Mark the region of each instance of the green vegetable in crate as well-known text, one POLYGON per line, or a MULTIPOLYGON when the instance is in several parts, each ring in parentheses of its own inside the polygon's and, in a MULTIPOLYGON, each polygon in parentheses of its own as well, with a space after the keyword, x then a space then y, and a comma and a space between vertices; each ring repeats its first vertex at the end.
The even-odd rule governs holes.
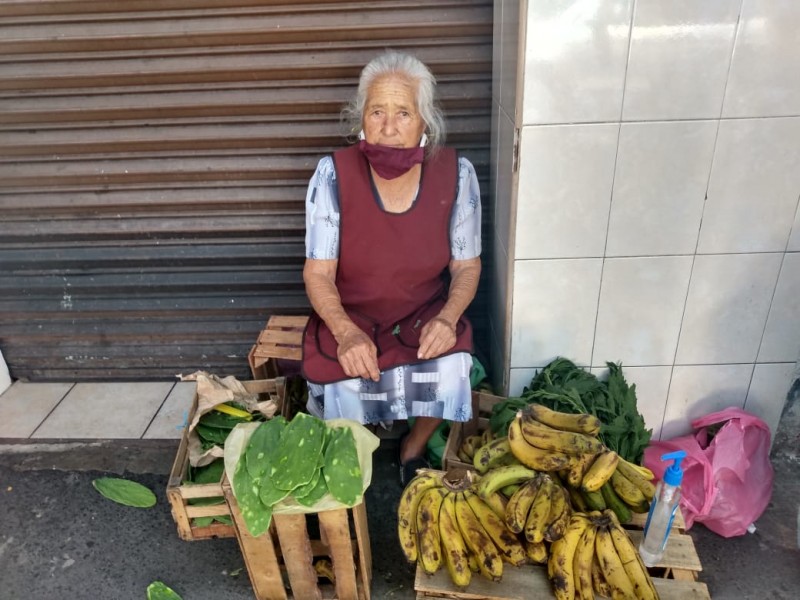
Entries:
POLYGON ((263 476, 272 466, 273 459, 278 449, 280 439, 288 423, 282 416, 277 416, 272 419, 260 424, 252 434, 249 440, 245 453, 245 458, 249 474, 254 478, 263 476))
POLYGON ((162 582, 158 581, 155 581, 147 586, 147 600, 182 600, 180 596, 162 582))
POLYGON ((204 414, 199 418, 198 423, 210 427, 230 430, 240 423, 247 422, 247 420, 212 410, 204 414))
POLYGON ((279 489, 292 490, 311 481, 318 466, 318 460, 323 448, 325 440, 326 428, 325 422, 318 418, 305 413, 297 413, 282 434, 271 474, 272 483, 279 489))
POLYGON ((345 505, 353 506, 360 500, 362 492, 362 474, 355 442, 352 430, 348 427, 339 427, 331 430, 329 441, 324 455, 325 459, 322 471, 329 491, 334 498, 345 505))
MULTIPOLYGON (((317 468, 311 480, 307 483, 297 487, 292 492, 293 497, 298 500, 307 496, 318 487, 319 480, 324 478, 322 475, 322 468, 324 465, 325 453, 330 437, 331 429, 326 429, 324 442, 322 451, 318 459, 317 468)), ((325 486, 325 490, 327 491, 327 486, 325 486)))
POLYGON ((198 423, 195 429, 201 441, 213 445, 223 446, 230 430, 214 427, 207 426, 202 423, 198 423))
POLYGON ((92 482, 94 487, 100 494, 109 499, 120 504, 140 508, 150 508, 156 504, 156 497, 152 491, 146 487, 136 482, 118 478, 105 477, 96 479, 92 482))
POLYGON ((248 471, 244 460, 240 459, 234 472, 233 485, 233 491, 246 526, 250 534, 257 537, 268 530, 272 514, 272 505, 267 505, 262 502, 259 496, 261 480, 251 478, 248 471))

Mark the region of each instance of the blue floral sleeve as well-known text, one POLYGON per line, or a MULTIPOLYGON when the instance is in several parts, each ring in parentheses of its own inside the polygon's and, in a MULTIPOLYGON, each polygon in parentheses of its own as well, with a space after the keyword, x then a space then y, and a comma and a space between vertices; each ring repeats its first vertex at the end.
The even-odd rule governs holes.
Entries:
POLYGON ((333 160, 329 155, 319 161, 317 168, 310 181, 306 197, 306 234, 305 239, 306 257, 312 259, 338 259, 339 253, 339 233, 340 219, 338 195, 338 188, 336 184, 336 175, 333 160))
POLYGON ((467 158, 459 157, 459 172, 458 193, 450 224, 451 258, 455 260, 464 260, 478 257, 481 253, 481 203, 479 186, 474 167, 467 158))

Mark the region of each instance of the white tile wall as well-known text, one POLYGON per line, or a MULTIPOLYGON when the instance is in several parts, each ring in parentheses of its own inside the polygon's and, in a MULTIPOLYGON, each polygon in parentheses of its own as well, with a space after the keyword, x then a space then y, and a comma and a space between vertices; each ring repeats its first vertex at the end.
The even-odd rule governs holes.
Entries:
POLYGON ((721 121, 698 247, 698 253, 760 252, 785 251, 800 192, 800 117, 793 118, 726 120, 721 121))
POLYGON ((665 440, 691 432, 691 421, 707 414, 732 406, 743 408, 745 401, 754 365, 750 364, 706 365, 674 366, 663 424, 659 438, 665 440))
POLYGON ((583 0, 565 0, 558 2, 529 2, 527 6, 526 44, 524 51, 524 87, 522 103, 524 124, 594 122, 620 120, 625 70, 628 50, 633 0, 607 0, 603 2, 587 2, 583 0))
POLYGON ((637 256, 683 254, 691 254, 695 252, 711 166, 718 121, 676 121, 678 122, 624 123, 621 127, 606 252, 606 256, 637 256))
POLYGON ((619 128, 618 124, 524 127, 521 134, 515 253, 516 259, 584 257, 602 256, 604 250, 619 128))
POLYGON ((800 377, 796 363, 756 364, 744 408, 764 420, 769 426, 774 438, 787 397, 789 391, 795 379, 800 377))
POLYGON ((653 257, 606 259, 603 271, 592 364, 601 367, 607 361, 620 362, 624 365, 672 365, 674 358, 693 260, 691 256, 653 257))
POLYGON ((800 54, 798 50, 798 32, 800 28, 800 4, 794 0, 744 0, 725 98, 723 117, 755 117, 793 115, 800 114, 800 54))
POLYGON ((712 2, 698 2, 694 0, 636 0, 625 86, 623 120, 642 120, 704 118, 720 118, 722 103, 741 0, 716 0, 712 2))
POLYGON ((502 53, 501 60, 502 64, 501 71, 500 99, 504 109, 516 123, 517 99, 517 73, 520 50, 519 30, 520 26, 520 0, 502 0, 502 38, 501 43, 502 53))
POLYGON ((602 264, 602 259, 582 259, 578 260, 556 260, 516 261, 513 290, 511 367, 542 367, 558 356, 563 356, 583 365, 590 364, 602 264))
POLYGON ((533 368, 512 368, 510 371, 509 396, 519 396, 527 385, 531 382, 532 378, 536 375, 537 369, 533 368))
POLYGON ((675 364, 690 365, 695 364, 754 363, 765 325, 782 258, 782 253, 697 256, 693 269, 675 364))
POLYGON ((800 253, 787 253, 784 258, 771 306, 763 338, 759 352, 757 362, 793 362, 800 358, 800 253))

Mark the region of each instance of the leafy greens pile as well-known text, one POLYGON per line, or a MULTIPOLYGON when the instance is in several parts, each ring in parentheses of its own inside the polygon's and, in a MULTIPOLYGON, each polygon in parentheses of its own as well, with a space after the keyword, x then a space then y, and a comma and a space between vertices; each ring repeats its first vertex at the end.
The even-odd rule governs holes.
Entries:
POLYGON ((571 413, 588 413, 597 416, 602 422, 600 438, 603 443, 628 461, 640 464, 644 449, 650 441, 652 431, 645 428, 644 420, 637 408, 635 385, 628 385, 623 375, 621 366, 607 361, 609 372, 608 381, 600 381, 597 377, 575 365, 571 360, 558 357, 535 375, 520 397, 511 397, 495 405, 490 420, 490 426, 495 435, 505 435, 511 422, 519 409, 531 403, 538 403, 557 411, 571 413))

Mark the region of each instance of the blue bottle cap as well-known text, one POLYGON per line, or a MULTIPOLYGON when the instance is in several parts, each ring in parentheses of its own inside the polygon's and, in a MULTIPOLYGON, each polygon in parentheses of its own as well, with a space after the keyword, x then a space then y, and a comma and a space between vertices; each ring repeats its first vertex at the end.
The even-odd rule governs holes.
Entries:
POLYGON ((663 478, 664 483, 674 486, 678 486, 682 483, 683 471, 681 468, 681 462, 686 456, 686 451, 681 450, 670 453, 661 456, 661 460, 665 461, 670 460, 674 460, 673 464, 668 467, 665 471, 663 478))

